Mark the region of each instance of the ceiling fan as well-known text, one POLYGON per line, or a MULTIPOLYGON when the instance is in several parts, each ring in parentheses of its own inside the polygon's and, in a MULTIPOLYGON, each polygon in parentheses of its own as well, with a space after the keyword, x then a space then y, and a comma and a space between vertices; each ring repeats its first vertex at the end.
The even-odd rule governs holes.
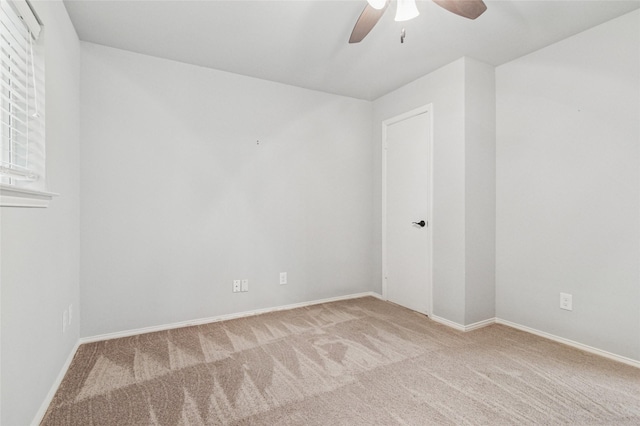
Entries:
MULTIPOLYGON (((363 40, 377 23, 386 10, 390 3, 390 0, 367 0, 367 4, 357 21, 350 36, 349 43, 358 43, 363 40)), ((475 19, 485 12, 487 7, 482 0, 433 0, 436 4, 453 13, 469 19, 475 19)), ((419 13, 416 6, 415 0, 397 0, 397 11, 395 21, 404 21, 416 17, 419 13)))

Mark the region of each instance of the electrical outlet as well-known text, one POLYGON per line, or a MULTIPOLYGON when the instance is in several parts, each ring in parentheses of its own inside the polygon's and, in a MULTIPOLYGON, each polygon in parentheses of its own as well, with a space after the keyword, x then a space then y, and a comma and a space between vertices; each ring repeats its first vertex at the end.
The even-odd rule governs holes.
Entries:
POLYGON ((68 324, 71 325, 73 317, 73 304, 70 304, 68 310, 68 324))
POLYGON ((63 315, 63 326, 62 328, 63 334, 66 333, 67 326, 68 322, 68 311, 66 310, 64 310, 63 315))
POLYGON ((282 285, 287 284, 287 273, 285 272, 281 272, 280 275, 280 285, 282 285))
POLYGON ((241 290, 241 281, 239 280, 233 280, 233 291, 234 293, 242 291, 241 290))
POLYGON ((249 280, 247 279, 243 279, 241 283, 241 291, 244 292, 248 292, 249 288, 249 280))
POLYGON ((572 309, 572 295, 570 294, 564 293, 560 293, 560 308, 562 309, 571 311, 572 309))

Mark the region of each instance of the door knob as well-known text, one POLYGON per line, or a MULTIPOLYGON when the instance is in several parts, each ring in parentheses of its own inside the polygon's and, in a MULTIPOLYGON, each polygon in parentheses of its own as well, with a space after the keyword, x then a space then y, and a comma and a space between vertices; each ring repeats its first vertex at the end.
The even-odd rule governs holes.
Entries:
POLYGON ((421 222, 412 222, 413 224, 418 225, 421 227, 424 227, 426 224, 424 220, 419 221, 421 222))

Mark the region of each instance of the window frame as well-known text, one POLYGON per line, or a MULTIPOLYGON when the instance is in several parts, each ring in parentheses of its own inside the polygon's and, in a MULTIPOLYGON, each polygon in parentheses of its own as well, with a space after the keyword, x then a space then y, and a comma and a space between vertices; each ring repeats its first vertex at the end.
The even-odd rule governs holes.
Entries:
POLYGON ((4 154, 10 157, 5 159, 4 166, 10 171, 0 176, 0 207, 47 207, 50 201, 56 194, 47 190, 46 179, 46 142, 44 88, 45 77, 44 66, 44 40, 40 36, 42 24, 31 3, 26 0, 0 0, 4 10, 8 10, 14 14, 5 14, 6 20, 2 27, 7 44, 3 54, 3 69, 0 73, 4 82, 5 119, 2 128, 9 146, 4 154), (23 164, 12 157, 16 125, 11 123, 15 120, 24 123, 25 129, 19 129, 27 133, 16 146, 25 148, 24 155, 38 159, 33 164, 31 158, 23 164), (11 173, 15 166, 19 171, 24 167, 26 172, 37 175, 37 180, 20 180, 21 172, 11 173), (24 80, 16 80, 22 89, 17 88, 12 81, 18 75, 12 72, 13 65, 18 66, 24 80), (17 44, 19 51, 10 47, 13 41, 28 41, 27 45, 17 44), (10 101, 17 93, 17 106, 10 101), (17 28, 18 20, 24 27, 17 28), (25 104, 21 105, 20 98, 24 99, 25 104), (15 115, 20 111, 24 116, 15 115))

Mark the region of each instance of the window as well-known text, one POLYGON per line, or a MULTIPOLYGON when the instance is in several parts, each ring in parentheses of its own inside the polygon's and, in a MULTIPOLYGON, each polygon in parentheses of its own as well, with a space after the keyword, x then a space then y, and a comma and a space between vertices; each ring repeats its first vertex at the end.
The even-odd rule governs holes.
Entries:
POLYGON ((43 43, 39 33, 41 29, 39 20, 27 0, 0 0, 0 186, 2 198, 1 206, 45 206, 52 194, 46 192, 45 173, 44 88, 44 66, 43 43))

